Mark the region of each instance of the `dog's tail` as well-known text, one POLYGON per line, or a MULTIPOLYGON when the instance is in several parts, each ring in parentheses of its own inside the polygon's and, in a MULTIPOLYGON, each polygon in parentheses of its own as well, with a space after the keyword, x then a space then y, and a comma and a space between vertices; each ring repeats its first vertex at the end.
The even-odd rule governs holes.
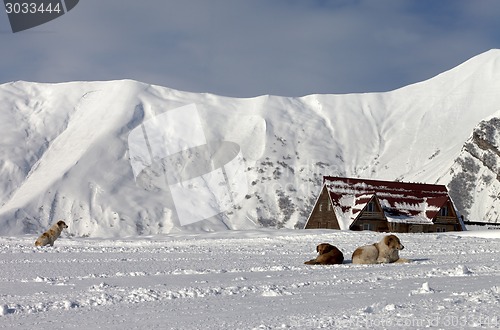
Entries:
POLYGON ((315 260, 317 259, 314 259, 304 262, 304 264, 311 265, 316 265, 319 263, 315 260))

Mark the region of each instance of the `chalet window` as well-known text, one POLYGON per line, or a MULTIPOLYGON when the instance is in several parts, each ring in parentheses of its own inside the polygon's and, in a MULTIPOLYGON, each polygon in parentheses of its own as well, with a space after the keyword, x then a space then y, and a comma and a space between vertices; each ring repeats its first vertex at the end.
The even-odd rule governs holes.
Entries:
POLYGON ((441 208, 440 212, 440 216, 448 216, 448 208, 447 206, 443 206, 445 207, 441 208))
POLYGON ((330 211, 331 211, 331 205, 329 202, 327 205, 327 210, 330 211))
POLYGON ((437 232, 446 232, 446 228, 444 227, 437 227, 437 232))
POLYGON ((375 210, 375 203, 372 201, 368 203, 367 208, 367 212, 374 212, 375 210))
POLYGON ((369 223, 363 223, 363 230, 372 230, 372 225, 369 223))
POLYGON ((322 212, 323 205, 321 202, 319 205, 319 212, 322 212))

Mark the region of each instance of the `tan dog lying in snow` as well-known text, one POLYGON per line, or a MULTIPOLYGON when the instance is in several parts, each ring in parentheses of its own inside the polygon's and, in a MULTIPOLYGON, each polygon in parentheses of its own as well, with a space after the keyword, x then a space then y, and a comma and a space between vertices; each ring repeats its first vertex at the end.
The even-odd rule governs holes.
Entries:
POLYGON ((305 262, 305 264, 314 265, 320 264, 322 265, 339 264, 343 264, 344 257, 341 251, 336 247, 330 244, 326 243, 320 243, 316 249, 319 255, 314 259, 305 262))
POLYGON ((399 259, 399 251, 405 248, 404 247, 397 236, 392 234, 384 237, 380 242, 360 247, 355 250, 352 256, 352 264, 365 264, 388 263, 400 263, 411 262, 407 259, 399 259))
POLYGON ((53 246, 55 241, 60 235, 63 229, 68 227, 65 223, 65 222, 61 220, 56 223, 57 224, 52 225, 49 229, 38 238, 35 243, 35 246, 43 246, 48 245, 53 246))

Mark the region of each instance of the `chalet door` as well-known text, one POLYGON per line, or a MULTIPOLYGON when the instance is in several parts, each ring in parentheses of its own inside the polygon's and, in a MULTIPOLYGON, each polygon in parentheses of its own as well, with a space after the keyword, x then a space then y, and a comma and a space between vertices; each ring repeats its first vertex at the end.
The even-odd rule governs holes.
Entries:
POLYGON ((409 228, 409 232, 412 233, 422 233, 423 231, 423 225, 410 225, 409 228))

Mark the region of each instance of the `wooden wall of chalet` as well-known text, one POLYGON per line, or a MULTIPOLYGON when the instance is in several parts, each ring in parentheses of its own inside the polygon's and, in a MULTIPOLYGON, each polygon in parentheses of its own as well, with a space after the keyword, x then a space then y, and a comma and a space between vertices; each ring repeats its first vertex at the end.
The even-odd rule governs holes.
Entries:
POLYGON ((460 225, 448 224, 445 225, 441 224, 435 224, 431 225, 427 224, 419 224, 397 223, 371 219, 363 219, 357 221, 352 225, 350 229, 356 231, 367 230, 379 232, 407 233, 430 233, 439 232, 460 231, 462 230, 460 225))
POLYGON ((386 220, 365 219, 361 219, 352 224, 349 230, 358 231, 367 230, 371 231, 382 232, 388 232, 389 230, 388 224, 386 220))
POLYGON ((325 186, 322 191, 308 220, 306 224, 305 229, 315 229, 319 228, 332 229, 340 229, 338 222, 330 202, 329 194, 325 186))
POLYGON ((439 224, 418 224, 396 223, 390 223, 389 226, 390 232, 401 233, 428 233, 443 232, 458 231, 462 231, 460 224, 445 224, 447 225, 439 224))

